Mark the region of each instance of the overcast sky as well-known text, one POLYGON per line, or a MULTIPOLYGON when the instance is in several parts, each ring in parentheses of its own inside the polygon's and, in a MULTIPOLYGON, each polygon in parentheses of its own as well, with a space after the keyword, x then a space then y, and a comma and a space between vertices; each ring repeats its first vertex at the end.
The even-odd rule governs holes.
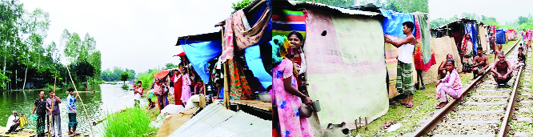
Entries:
POLYGON ((456 14, 460 16, 463 12, 470 13, 474 13, 478 15, 483 15, 491 17, 495 17, 500 24, 516 20, 520 16, 528 16, 529 14, 533 14, 533 0, 429 0, 428 2, 429 12, 431 20, 439 18, 443 18, 448 19, 452 17, 456 14))
MULTIPOLYGON (((40 8, 49 13, 50 17, 51 23, 45 43, 47 45, 53 41, 57 43, 61 40, 60 37, 64 29, 68 29, 71 33, 76 31, 82 38, 87 32, 96 39, 96 49, 100 50, 102 54, 102 70, 116 66, 133 69, 137 72, 143 72, 159 66, 163 67, 166 63, 170 62, 177 64, 179 58, 171 56, 181 52, 181 47, 174 46, 179 36, 197 34, 217 31, 221 28, 214 28, 215 24, 227 18, 234 9, 231 9, 232 3, 239 0, 168 0, 146 1, 116 0, 98 0, 84 1, 62 0, 46 1, 48 0, 21 0, 26 10, 32 11, 36 8, 40 8)), ((59 44, 59 49, 62 53, 65 47, 59 44)))

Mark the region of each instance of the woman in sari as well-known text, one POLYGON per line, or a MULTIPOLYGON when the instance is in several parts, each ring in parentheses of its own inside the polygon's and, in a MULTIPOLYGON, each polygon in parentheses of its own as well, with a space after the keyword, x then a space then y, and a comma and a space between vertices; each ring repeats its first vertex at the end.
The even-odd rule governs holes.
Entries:
POLYGON ((297 87, 297 82, 295 77, 297 73, 294 68, 294 64, 288 59, 281 55, 286 55, 286 50, 283 44, 288 42, 284 36, 275 36, 270 43, 272 46, 272 53, 273 81, 271 93, 273 106, 273 118, 274 116, 273 125, 273 136, 308 137, 312 137, 313 133, 308 119, 300 116, 300 107, 304 104, 310 104, 313 102, 309 97, 298 91, 297 87))
POLYGON ((180 71, 178 70, 174 70, 174 75, 171 79, 171 80, 174 84, 174 93, 175 105, 183 105, 181 98, 182 94, 182 75, 180 71))
POLYGON ((472 69, 472 58, 474 55, 473 48, 473 44, 471 40, 471 38, 469 33, 466 33, 463 39, 462 44, 461 51, 462 49, 463 59, 462 61, 463 65, 463 72, 470 72, 472 69))

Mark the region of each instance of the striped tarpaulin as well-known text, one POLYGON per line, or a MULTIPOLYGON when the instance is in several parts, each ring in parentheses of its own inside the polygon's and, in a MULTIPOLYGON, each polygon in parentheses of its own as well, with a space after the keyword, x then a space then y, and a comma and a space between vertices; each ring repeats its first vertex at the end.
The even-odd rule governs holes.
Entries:
POLYGON ((305 32, 306 28, 305 17, 303 11, 280 10, 279 10, 275 11, 273 11, 272 20, 272 30, 273 36, 279 35, 286 36, 291 32, 294 31, 300 32, 305 38, 305 32))

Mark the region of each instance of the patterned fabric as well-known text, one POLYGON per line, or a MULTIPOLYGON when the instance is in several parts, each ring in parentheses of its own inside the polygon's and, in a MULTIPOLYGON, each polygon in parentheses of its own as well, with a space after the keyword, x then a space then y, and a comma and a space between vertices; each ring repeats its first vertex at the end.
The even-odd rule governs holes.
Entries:
POLYGON ((273 36, 279 35, 286 36, 292 31, 296 31, 300 33, 305 37, 306 33, 305 34, 306 28, 306 20, 305 13, 302 11, 281 10, 280 10, 274 10, 272 14, 272 28, 273 36))
POLYGON ((239 64, 233 59, 229 59, 231 60, 228 60, 229 70, 230 81, 229 85, 231 86, 230 91, 230 99, 235 100, 250 100, 254 98, 252 95, 252 91, 244 74, 243 67, 239 64))
POLYGON ((243 10, 240 10, 233 14, 233 29, 236 42, 237 45, 239 50, 242 50, 250 46, 256 45, 261 39, 265 29, 266 29, 271 18, 271 13, 270 9, 267 8, 262 14, 256 23, 252 26, 249 25, 246 17, 243 10))
POLYGON ((273 69, 273 87, 271 92, 273 97, 272 101, 277 107, 278 111, 279 123, 279 127, 272 131, 279 131, 279 135, 283 137, 312 137, 313 135, 310 124, 307 118, 301 118, 299 115, 299 109, 302 104, 301 98, 295 95, 291 94, 284 89, 284 84, 283 79, 287 78, 291 78, 292 84, 293 87, 297 87, 296 79, 293 75, 293 65, 291 61, 285 58, 280 64, 273 69))
POLYGON ((37 122, 36 127, 38 136, 44 136, 45 134, 45 117, 46 117, 44 113, 42 114, 38 114, 37 122))
POLYGON ((68 113, 73 113, 73 111, 69 108, 73 108, 71 109, 76 110, 75 101, 77 100, 71 95, 70 94, 67 98, 67 107, 68 113))
POLYGON ((230 59, 234 57, 234 39, 233 26, 233 22, 232 24, 233 19, 232 16, 231 16, 226 19, 224 28, 223 41, 222 45, 223 49, 222 53, 220 57, 222 63, 223 63, 230 59))
POLYGON ((404 63, 398 60, 397 75, 396 87, 399 93, 406 95, 413 95, 415 91, 414 86, 413 75, 412 64, 404 63))
POLYGON ((427 15, 423 13, 418 13, 414 16, 415 18, 415 27, 416 27, 415 31, 416 31, 415 35, 416 39, 414 56, 414 60, 415 68, 418 70, 428 71, 431 67, 432 65, 436 64, 435 55, 433 51, 430 46, 430 43, 429 38, 430 40, 429 29, 423 26, 427 26, 427 22, 426 24, 427 19, 427 15), (425 18, 426 20, 422 20, 421 18, 425 18), (426 31, 421 31, 424 30, 426 31))
POLYGON ((36 114, 40 115, 43 114, 43 115, 46 114, 47 111, 46 106, 47 102, 46 104, 46 99, 41 100, 40 98, 37 98, 34 103, 34 104, 36 107, 36 114))
POLYGON ((76 127, 78 123, 76 119, 76 113, 69 113, 68 116, 69 120, 68 125, 70 127, 76 127))

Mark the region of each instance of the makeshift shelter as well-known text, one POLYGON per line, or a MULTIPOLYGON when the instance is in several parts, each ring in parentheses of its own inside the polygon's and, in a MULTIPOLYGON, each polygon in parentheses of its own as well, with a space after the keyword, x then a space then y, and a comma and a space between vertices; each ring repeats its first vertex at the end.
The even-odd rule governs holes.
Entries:
MULTIPOLYGON (((473 48, 472 49, 477 49, 478 46, 482 46, 480 44, 480 37, 484 37, 484 35, 479 35, 478 28, 479 28, 476 20, 464 18, 458 20, 457 21, 451 22, 440 27, 432 29, 432 34, 434 34, 438 37, 440 37, 449 36, 454 38, 456 46, 458 46, 458 50, 462 44, 462 41, 466 33, 470 33, 471 37, 471 40, 473 44, 473 48)), ((477 51, 473 50, 475 56, 476 54, 477 56, 477 51)), ((486 49, 483 50, 486 51, 486 49)))
MULTIPOLYGON (((380 21, 383 18, 379 12, 373 12, 358 10, 352 10, 329 6, 323 4, 313 3, 303 3, 293 2, 289 3, 273 4, 283 8, 275 8, 275 13, 279 13, 290 10, 294 11, 299 9, 306 16, 304 50, 307 59, 307 71, 306 75, 308 86, 308 93, 311 99, 320 101, 320 110, 317 114, 319 121, 321 127, 325 127, 329 123, 337 123, 346 122, 351 129, 355 127, 354 121, 361 117, 366 118, 369 122, 387 113, 388 109, 388 103, 386 77, 386 69, 384 55, 384 43, 382 27, 380 21), (369 82, 368 79, 375 79, 369 82)), ((287 17, 291 20, 290 16, 280 15, 287 17)))

